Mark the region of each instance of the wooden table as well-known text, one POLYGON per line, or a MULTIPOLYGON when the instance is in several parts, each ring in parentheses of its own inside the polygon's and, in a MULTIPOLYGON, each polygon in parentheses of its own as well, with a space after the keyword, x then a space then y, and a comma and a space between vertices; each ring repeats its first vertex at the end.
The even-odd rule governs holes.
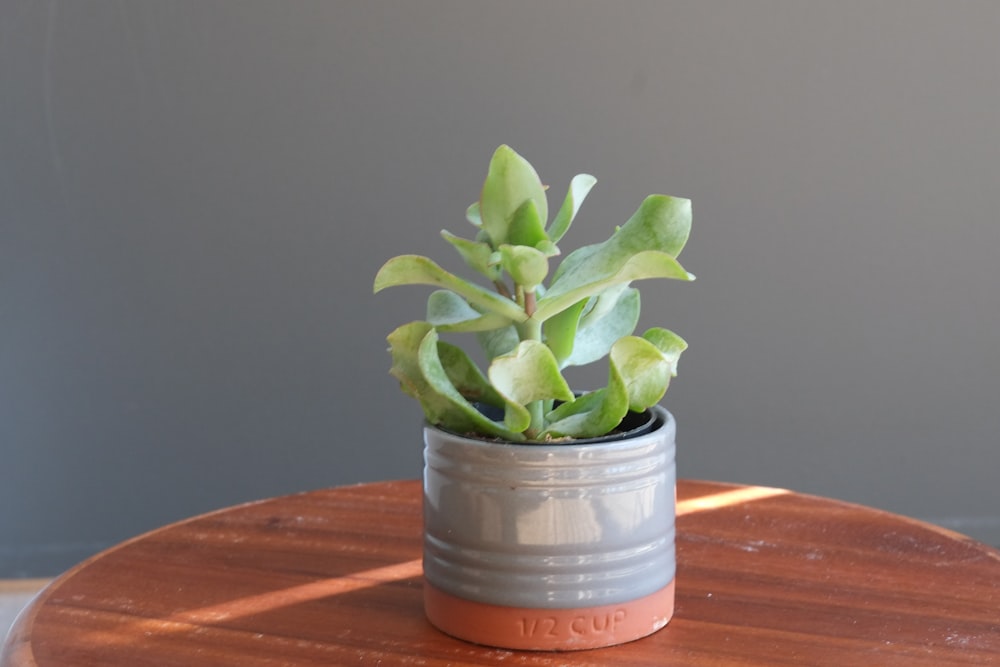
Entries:
POLYGON ((299 665, 670 665, 675 666, 772 665, 1000 665, 1000 551, 920 522, 861 506, 769 488, 686 481, 679 483, 677 606, 671 625, 650 637, 614 648, 563 654, 516 652, 473 646, 438 633, 422 616, 420 483, 406 480, 323 490, 238 506, 165 527, 106 551, 56 579, 20 616, 0 655, 1 667, 167 667, 299 665))

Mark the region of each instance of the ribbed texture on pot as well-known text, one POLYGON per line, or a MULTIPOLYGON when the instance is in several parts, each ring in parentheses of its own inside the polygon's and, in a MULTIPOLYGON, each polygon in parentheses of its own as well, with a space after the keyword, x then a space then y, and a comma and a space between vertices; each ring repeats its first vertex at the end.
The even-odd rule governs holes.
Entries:
POLYGON ((666 409, 654 407, 659 423, 651 433, 632 439, 580 445, 525 445, 499 444, 459 436, 430 427, 425 428, 424 516, 425 520, 424 573, 426 581, 444 592, 478 602, 517 607, 570 608, 620 603, 653 593, 668 585, 674 575, 675 459, 675 422, 666 409))

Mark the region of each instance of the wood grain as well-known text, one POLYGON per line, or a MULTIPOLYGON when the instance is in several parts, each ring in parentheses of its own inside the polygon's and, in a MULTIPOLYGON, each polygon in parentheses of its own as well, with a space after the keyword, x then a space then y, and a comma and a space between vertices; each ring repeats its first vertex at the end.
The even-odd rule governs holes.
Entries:
POLYGON ((658 634, 623 646, 568 654, 517 652, 478 647, 444 636, 428 624, 422 613, 420 556, 421 506, 419 482, 405 480, 323 490, 234 507, 173 525, 124 543, 84 563, 54 581, 23 614, 0 653, 1 667, 145 667, 368 665, 666 665, 698 667, 728 665, 1000 665, 1000 552, 966 538, 913 520, 851 504, 774 489, 683 481, 679 485, 677 605, 674 620, 658 634))

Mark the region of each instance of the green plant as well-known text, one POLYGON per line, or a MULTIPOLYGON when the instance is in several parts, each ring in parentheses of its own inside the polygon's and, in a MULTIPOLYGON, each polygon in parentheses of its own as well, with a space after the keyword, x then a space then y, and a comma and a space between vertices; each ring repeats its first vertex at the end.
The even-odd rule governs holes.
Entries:
POLYGON ((479 230, 474 241, 442 231, 442 235, 493 288, 485 288, 448 272, 427 257, 401 254, 384 264, 375 278, 374 292, 391 286, 421 284, 439 287, 428 298, 426 319, 405 324, 388 335, 393 362, 391 371, 405 392, 418 399, 429 422, 453 431, 517 441, 540 441, 601 436, 615 430, 629 409, 640 412, 662 399, 687 342, 666 329, 652 328, 639 337, 632 334, 639 320, 640 300, 632 281, 651 278, 694 279, 675 259, 689 238, 691 201, 662 195, 647 196, 635 214, 603 243, 582 247, 564 257, 546 285, 551 259, 560 254, 559 243, 596 180, 585 173, 573 178, 561 207, 549 224, 546 190, 531 164, 505 144, 494 152, 479 200, 469 207, 466 218, 479 230), (609 358, 608 386, 576 396, 561 373, 564 368, 609 358), (439 338, 443 332, 475 332, 490 364, 485 375, 462 349, 439 338), (475 402, 503 409, 503 421, 490 419, 474 406, 475 402))

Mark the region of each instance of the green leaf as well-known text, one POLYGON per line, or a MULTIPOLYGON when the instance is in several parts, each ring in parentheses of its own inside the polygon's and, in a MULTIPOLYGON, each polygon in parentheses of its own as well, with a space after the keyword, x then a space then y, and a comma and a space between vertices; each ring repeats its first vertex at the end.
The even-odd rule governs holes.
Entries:
MULTIPOLYGON (((438 335, 429 323, 417 321, 399 327, 388 336, 393 363, 390 373, 399 380, 403 391, 418 400, 428 421, 459 433, 474 432, 500 437, 513 441, 524 440, 522 436, 485 417, 461 395, 450 379, 438 354, 438 335)), ((456 376, 461 376, 465 371, 455 371, 456 376)))
POLYGON ((653 194, 645 200, 636 213, 608 240, 600 244, 583 247, 567 256, 558 269, 544 298, 539 300, 534 317, 543 321, 583 299, 598 294, 615 284, 626 284, 634 280, 653 278, 669 278, 692 281, 693 277, 674 259, 686 241, 690 225, 690 201, 653 194))
POLYGON ((446 288, 464 297, 470 304, 483 310, 493 312, 506 318, 512 322, 523 322, 527 317, 523 311, 511 301, 451 274, 426 257, 415 255, 401 255, 393 258, 386 262, 376 275, 374 289, 376 293, 388 287, 394 286, 422 284, 446 288))
POLYGON ((507 402, 505 422, 510 430, 522 431, 530 425, 530 414, 526 406, 531 403, 548 399, 563 400, 573 400, 573 393, 559 371, 557 362, 548 347, 538 341, 528 340, 520 343, 513 352, 494 359, 488 370, 488 376, 491 383, 507 402))
POLYGON ((535 246, 542 243, 550 242, 544 230, 544 222, 540 217, 537 205, 534 200, 528 199, 515 212, 510 224, 507 243, 512 245, 535 246))
POLYGON ((463 298, 448 290, 437 290, 430 295, 427 302, 427 321, 441 331, 454 332, 472 332, 490 330, 508 326, 510 322, 506 317, 490 312, 482 313, 471 307, 463 298))
POLYGON ((479 208, 483 228, 489 236, 491 245, 495 248, 510 241, 509 230, 516 211, 528 200, 533 201, 537 209, 538 217, 543 221, 547 220, 548 213, 545 189, 533 167, 521 156, 508 146, 502 144, 493 155, 480 197, 479 208))
POLYGON ((615 285, 604 292, 590 299, 587 307, 580 318, 574 347, 571 354, 563 363, 563 367, 589 364, 606 356, 615 342, 619 339, 632 333, 639 320, 640 310, 640 294, 637 290, 626 285, 615 285))
MULTIPOLYGON (((424 406, 424 396, 428 387, 419 369, 418 354, 420 343, 427 334, 433 327, 429 323, 417 321, 399 327, 389 334, 388 340, 393 361, 390 373, 400 381, 401 389, 407 394, 419 400, 424 406)), ((434 395, 428 395, 427 400, 434 406, 434 395)), ((431 407, 425 406, 425 412, 430 413, 436 411, 431 407)))
POLYGON ((534 292, 536 287, 545 279, 549 268, 547 255, 532 247, 517 245, 505 245, 500 246, 501 262, 504 269, 508 272, 515 282, 523 287, 526 291, 534 292))
POLYGON ((677 364, 681 353, 687 349, 688 345, 685 340, 673 332, 662 328, 652 328, 643 333, 642 337, 654 344, 671 364, 671 375, 676 377, 677 371, 677 364))
POLYGON ((477 339, 487 358, 491 360, 495 358, 511 352, 516 348, 520 341, 516 327, 510 326, 495 330, 476 332, 477 339))
POLYGON ((478 201, 472 204, 467 208, 466 215, 466 219, 471 223, 477 227, 482 227, 482 221, 480 213, 480 205, 478 201))
POLYGON ((608 386, 584 395, 569 403, 564 403, 546 415, 548 426, 543 436, 556 438, 561 437, 583 438, 604 436, 609 433, 620 424, 628 410, 628 397, 624 384, 612 366, 608 386))
MULTIPOLYGON (((499 425, 483 416, 465 401, 449 381, 443 367, 437 362, 445 379, 443 383, 451 388, 439 392, 427 379, 421 369, 421 355, 437 357, 437 335, 431 325, 426 322, 411 322, 398 328, 388 335, 389 350, 392 354, 392 367, 389 372, 398 380, 403 391, 419 401, 427 421, 462 433, 483 428, 496 435, 499 425), (431 341, 426 346, 424 341, 431 341)), ((424 362, 433 366, 433 360, 424 362)))
POLYGON ((467 401, 474 403, 483 403, 499 407, 503 407, 505 403, 503 397, 496 391, 482 372, 461 348, 443 341, 438 341, 437 349, 441 364, 452 384, 467 401))
POLYGON ((441 230, 441 236, 456 249, 469 267, 485 276, 493 282, 501 277, 499 267, 490 264, 490 257, 493 251, 488 243, 468 240, 455 235, 445 230, 441 230))
POLYGON ((589 301, 585 299, 553 316, 543 323, 543 332, 545 341, 553 353, 561 369, 566 366, 565 360, 572 354, 575 345, 577 330, 581 313, 589 301))
POLYGON ((629 409, 639 412, 658 402, 664 395, 672 375, 672 364, 653 343, 643 338, 635 336, 626 336, 615 343, 610 352, 610 362, 624 381, 628 397, 629 409))
POLYGON ((610 266, 603 261, 607 257, 597 256, 591 257, 593 265, 582 270, 564 273, 551 285, 544 298, 539 300, 534 317, 543 321, 562 311, 582 299, 586 299, 598 294, 615 285, 627 284, 635 280, 654 278, 669 278, 681 280, 693 280, 694 276, 686 272, 676 260, 663 253, 652 251, 646 251, 633 256, 625 257, 621 263, 610 266))
MULTIPOLYGON (((607 387, 585 395, 572 403, 561 405, 545 416, 549 423, 545 435, 553 437, 595 437, 607 434, 616 428, 629 410, 642 411, 659 401, 665 393, 676 364, 676 357, 671 358, 662 352, 657 345, 647 339, 634 336, 625 336, 614 344, 609 355, 609 381, 607 387)), ((664 329, 651 330, 651 336, 675 349, 671 342, 671 334, 664 329)))
POLYGON ((550 257, 556 256, 560 254, 559 248, 553 243, 547 240, 543 240, 535 245, 535 249, 550 257))
POLYGON ((587 195, 598 180, 589 174, 579 174, 573 178, 563 203, 548 230, 548 236, 553 243, 557 243, 565 234, 587 195))

